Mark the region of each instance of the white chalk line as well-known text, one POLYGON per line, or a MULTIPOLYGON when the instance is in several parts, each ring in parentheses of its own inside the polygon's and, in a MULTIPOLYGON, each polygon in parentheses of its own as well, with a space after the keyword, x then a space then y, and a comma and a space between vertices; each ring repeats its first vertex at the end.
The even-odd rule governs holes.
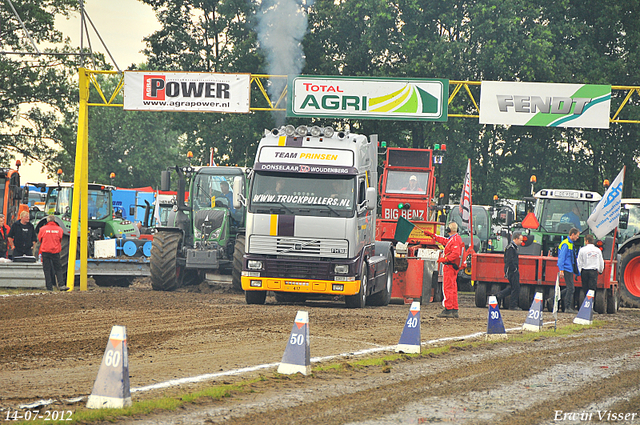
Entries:
MULTIPOLYGON (((195 383, 222 377, 239 375, 276 367, 280 365, 280 362, 276 362, 215 373, 205 374, 196 376, 170 380, 163 382, 140 387, 135 387, 130 389, 131 393, 148 391, 186 384, 195 383)), ((395 351, 396 345, 382 346, 334 355, 310 358, 310 362, 315 363, 339 359, 347 357, 358 356, 385 351, 395 351)), ((478 332, 473 334, 435 339, 422 342, 420 346, 433 345, 439 343, 451 341, 459 341, 477 338, 487 333, 485 332, 478 332)), ((33 408, 50 404, 55 401, 51 399, 37 401, 30 404, 19 405, 21 409, 33 408)), ((506 329, 505 332, 512 332, 522 330, 522 326, 506 329)), ((542 325, 551 325, 555 322, 546 322, 542 325)), ((85 397, 77 397, 74 401, 78 400, 81 401, 85 397)))

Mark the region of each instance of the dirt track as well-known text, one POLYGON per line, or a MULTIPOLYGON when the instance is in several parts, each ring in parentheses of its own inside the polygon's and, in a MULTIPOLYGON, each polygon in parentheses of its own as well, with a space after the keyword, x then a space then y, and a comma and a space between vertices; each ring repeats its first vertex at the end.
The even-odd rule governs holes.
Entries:
MULTIPOLYGON (((127 326, 131 382, 133 400, 183 393, 214 383, 229 382, 259 375, 274 376, 275 368, 236 377, 225 377, 201 383, 152 391, 136 391, 142 387, 174 379, 280 362, 297 310, 310 312, 311 357, 320 357, 397 344, 409 307, 402 305, 348 311, 342 302, 310 302, 304 305, 278 305, 269 297, 266 306, 246 306, 243 296, 222 290, 211 293, 187 292, 162 293, 152 291, 144 281, 129 288, 91 288, 88 292, 50 293, 0 298, 0 320, 4 327, 0 339, 0 408, 12 408, 41 399, 61 400, 90 394, 112 325, 127 326)), ((317 373, 312 376, 265 380, 251 385, 254 392, 240 394, 220 402, 202 403, 170 413, 121 421, 135 423, 196 423, 225 421, 231 423, 342 423, 362 421, 369 423, 419 423, 449 421, 456 423, 552 423, 556 413, 612 410, 616 412, 640 413, 640 354, 639 309, 623 309, 616 315, 596 315, 606 326, 563 338, 542 338, 526 343, 512 341, 457 350, 431 358, 414 359, 378 367, 317 373)), ((474 308, 472 295, 461 295, 460 320, 435 318, 441 306, 422 307, 422 341, 486 331, 487 310, 474 308)), ((527 312, 502 311, 506 329, 521 326, 527 312)), ((574 316, 560 314, 559 326, 569 325, 574 316)), ((592 412, 592 423, 604 423, 592 412)), ((614 423, 640 423, 639 414, 634 421, 614 423)), ((64 405, 72 409, 80 404, 64 405)))

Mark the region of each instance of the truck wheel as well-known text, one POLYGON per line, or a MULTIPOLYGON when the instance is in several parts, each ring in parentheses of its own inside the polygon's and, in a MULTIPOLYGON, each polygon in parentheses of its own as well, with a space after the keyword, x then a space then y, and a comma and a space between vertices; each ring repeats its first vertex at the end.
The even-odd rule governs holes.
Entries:
POLYGON ((636 243, 636 245, 629 248, 622 254, 621 263, 620 276, 619 280, 620 286, 620 296, 622 301, 626 307, 640 307, 640 243, 636 243))
POLYGON ((264 305, 266 300, 267 291, 245 291, 245 299, 247 304, 255 304, 264 305))
POLYGON ((171 291, 177 289, 180 285, 180 280, 178 275, 180 271, 177 264, 177 259, 178 249, 181 239, 181 234, 174 232, 159 232, 154 235, 152 246, 150 262, 151 281, 153 290, 171 291))
POLYGON ((232 286, 234 290, 242 291, 241 280, 241 276, 243 261, 243 257, 245 253, 245 235, 237 235, 234 247, 233 261, 232 280, 232 286))
POLYGON ((362 273, 360 290, 358 294, 353 295, 349 296, 345 296, 345 301, 347 308, 364 308, 366 304, 366 294, 368 281, 367 276, 367 268, 366 263, 363 262, 363 268, 362 273))
POLYGON ((436 278, 432 280, 432 287, 434 288, 433 301, 434 303, 438 303, 442 302, 444 298, 443 289, 443 283, 438 281, 439 274, 436 273, 438 272, 434 272, 434 274, 436 278))
POLYGON ((380 291, 370 296, 367 302, 368 305, 375 306, 387 306, 391 299, 393 276, 393 258, 390 252, 387 257, 387 262, 388 268, 385 277, 385 284, 384 288, 380 291))
POLYGON ((487 300, 487 294, 488 284, 484 282, 476 282, 475 287, 475 303, 476 307, 481 308, 485 308, 487 300))
MULTIPOLYGON (((501 284, 497 283, 493 283, 490 288, 490 289, 489 295, 496 296, 497 298, 497 294, 501 291, 502 287, 501 284)), ((503 301, 504 309, 508 309, 509 305, 510 296, 507 296, 503 301)), ((499 305, 499 307, 503 307, 501 306, 499 305)))
POLYGON ((600 289, 596 289, 594 308, 595 311, 600 314, 605 314, 607 306, 608 300, 608 290, 602 288, 600 289))
POLYGON ((612 286, 610 289, 611 293, 608 294, 607 305, 607 314, 614 314, 618 311, 619 307, 620 299, 620 293, 617 287, 612 286))
POLYGON ((519 295, 518 306, 523 310, 529 311, 531 304, 533 300, 532 291, 532 287, 529 285, 521 285, 519 295))

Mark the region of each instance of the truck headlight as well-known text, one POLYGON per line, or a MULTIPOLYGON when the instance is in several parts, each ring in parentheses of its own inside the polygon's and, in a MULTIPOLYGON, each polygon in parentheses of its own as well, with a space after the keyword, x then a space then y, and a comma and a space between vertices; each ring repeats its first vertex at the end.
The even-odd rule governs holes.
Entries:
POLYGON ((335 265, 334 266, 334 273, 337 274, 347 274, 349 271, 349 266, 347 265, 343 265, 337 264, 335 265))
POLYGON ((261 270, 263 266, 262 263, 262 261, 252 260, 248 260, 247 265, 248 269, 255 270, 261 270))

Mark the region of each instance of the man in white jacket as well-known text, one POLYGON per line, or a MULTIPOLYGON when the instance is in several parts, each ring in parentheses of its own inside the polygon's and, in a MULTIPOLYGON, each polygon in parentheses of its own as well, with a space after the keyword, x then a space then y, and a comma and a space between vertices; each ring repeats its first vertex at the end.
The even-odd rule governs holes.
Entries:
POLYGON ((597 284, 598 274, 602 273, 604 269, 604 262, 601 250, 594 245, 594 236, 588 233, 585 237, 586 245, 581 248, 578 253, 577 264, 582 280, 582 287, 584 288, 585 292, 591 289, 595 292, 597 284))

